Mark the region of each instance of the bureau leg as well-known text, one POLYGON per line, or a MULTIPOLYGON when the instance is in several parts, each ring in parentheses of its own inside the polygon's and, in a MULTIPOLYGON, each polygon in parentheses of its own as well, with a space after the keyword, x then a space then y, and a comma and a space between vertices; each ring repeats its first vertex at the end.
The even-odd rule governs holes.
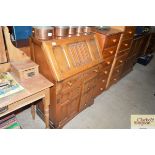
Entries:
POLYGON ((35 105, 33 103, 31 106, 31 112, 33 120, 35 120, 35 105))
POLYGON ((45 121, 46 128, 49 128, 49 111, 50 97, 50 92, 49 88, 45 90, 45 97, 43 98, 44 110, 44 120, 45 118, 44 122, 45 121))

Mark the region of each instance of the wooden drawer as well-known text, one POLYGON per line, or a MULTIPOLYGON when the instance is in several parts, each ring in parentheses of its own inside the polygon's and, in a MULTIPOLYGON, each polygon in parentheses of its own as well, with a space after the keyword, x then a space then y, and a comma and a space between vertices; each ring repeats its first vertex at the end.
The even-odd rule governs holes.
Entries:
POLYGON ((123 68, 124 64, 122 64, 119 66, 114 68, 112 73, 112 77, 118 76, 118 75, 122 73, 123 68))
POLYGON ((96 96, 100 95, 106 88, 106 82, 105 84, 99 85, 97 88, 96 92, 96 96))
POLYGON ((118 82, 120 78, 120 74, 116 76, 112 76, 110 80, 109 85, 110 86, 117 82, 117 80, 118 82))
POLYGON ((123 35, 123 40, 124 40, 128 39, 133 38, 135 31, 135 27, 131 26, 126 26, 125 29, 125 31, 123 35))
POLYGON ((104 59, 115 55, 117 47, 118 46, 113 46, 115 47, 108 48, 103 50, 103 57, 104 59))
POLYGON ((106 39, 104 48, 108 48, 113 46, 117 46, 118 43, 120 38, 120 34, 115 34, 117 35, 112 35, 107 37, 106 39))
POLYGON ((68 91, 62 93, 57 96, 57 101, 58 105, 59 103, 63 103, 67 101, 68 100, 72 100, 77 97, 80 96, 81 91, 81 87, 77 87, 77 88, 72 89, 68 91))
POLYGON ((99 70, 98 66, 96 66, 84 72, 84 80, 87 79, 91 79, 97 76, 99 72, 99 70))
POLYGON ((98 67, 100 67, 100 71, 99 76, 102 77, 107 77, 109 75, 111 67, 106 67, 106 68, 101 65, 98 67))
POLYGON ((58 126, 60 127, 62 126, 71 119, 78 113, 79 109, 79 102, 80 98, 78 97, 71 101, 72 100, 67 100, 67 101, 57 105, 57 116, 58 126))
POLYGON ((102 66, 105 67, 110 67, 112 65, 114 58, 114 56, 107 58, 103 60, 102 66))
POLYGON ((117 58, 116 63, 115 61, 115 66, 118 66, 124 63, 128 55, 129 54, 125 54, 117 58))
POLYGON ((97 83, 95 88, 94 89, 94 98, 101 94, 106 88, 106 87, 108 76, 103 75, 105 74, 100 74, 97 78, 97 83))
POLYGON ((117 57, 123 56, 125 54, 129 55, 130 49, 126 49, 128 50, 119 51, 117 54, 117 57))
POLYGON ((105 77, 101 75, 98 77, 98 81, 97 81, 99 86, 101 87, 105 87, 108 77, 105 77))
POLYGON ((81 84, 81 79, 82 81, 83 74, 79 74, 79 75, 74 76, 63 81, 62 81, 61 85, 62 83, 62 90, 65 91, 69 90, 78 86, 81 84))
POLYGON ((119 51, 125 50, 130 48, 132 40, 131 38, 130 40, 126 40, 122 41, 122 42, 119 48, 119 51))
POLYGON ((94 88, 96 84, 96 78, 94 78, 89 80, 88 80, 84 82, 82 93, 82 94, 87 92, 94 88))

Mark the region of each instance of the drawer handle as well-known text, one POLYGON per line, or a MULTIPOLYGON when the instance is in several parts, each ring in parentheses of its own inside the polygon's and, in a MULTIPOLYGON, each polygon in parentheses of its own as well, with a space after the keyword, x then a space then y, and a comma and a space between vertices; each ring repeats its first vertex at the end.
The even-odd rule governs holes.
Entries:
POLYGON ((115 52, 113 51, 109 51, 110 54, 113 54, 115 52))
POLYGON ((0 114, 1 114, 7 111, 8 110, 8 106, 6 106, 1 108, 0 109, 0 114))
POLYGON ((104 71, 105 74, 108 74, 108 71, 104 71))
POLYGON ((121 60, 118 62, 123 63, 123 61, 121 60))
POLYGON ((105 63, 109 64, 108 65, 112 63, 109 61, 105 63))
POLYGON ((72 83, 71 82, 67 82, 68 85, 71 86, 72 86, 72 83))
POLYGON ((87 89, 88 90, 90 90, 89 86, 87 89))
POLYGON ((116 43, 117 39, 115 39, 111 40, 115 43, 116 43))
POLYGON ((106 81, 103 79, 102 82, 103 83, 106 81))
POLYGON ((103 89, 104 88, 100 88, 101 92, 103 89))
POLYGON ((123 44, 127 47, 129 45, 127 44, 123 44))
POLYGON ((132 31, 129 31, 129 34, 132 34, 132 31))
POLYGON ((117 74, 118 73, 121 71, 117 70, 117 74))
POLYGON ((92 71, 94 71, 94 72, 98 73, 98 70, 96 69, 92 71))
POLYGON ((114 78, 114 82, 115 81, 118 79, 114 78))

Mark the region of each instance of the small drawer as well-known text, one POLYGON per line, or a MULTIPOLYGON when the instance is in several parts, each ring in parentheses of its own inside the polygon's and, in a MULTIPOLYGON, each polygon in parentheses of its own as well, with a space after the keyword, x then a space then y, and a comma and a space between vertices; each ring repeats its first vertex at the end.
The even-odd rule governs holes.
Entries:
POLYGON ((102 66, 105 67, 110 67, 112 65, 114 58, 114 56, 107 58, 103 60, 102 66))
POLYGON ((122 42, 119 48, 119 51, 122 51, 130 48, 132 40, 133 39, 129 40, 126 40, 122 41, 122 42))
POLYGON ((91 79, 95 77, 99 74, 99 70, 98 66, 96 66, 92 68, 91 69, 84 72, 84 79, 91 79))
POLYGON ((123 64, 119 66, 114 68, 112 73, 112 77, 120 75, 122 72, 124 64, 123 66, 123 64))
POLYGON ((101 69, 100 67, 100 72, 99 76, 102 77, 106 78, 106 76, 107 78, 110 72, 111 67, 105 67, 107 68, 103 67, 101 69))
POLYGON ((133 38, 135 31, 135 27, 131 26, 126 26, 125 29, 123 36, 123 40, 129 39, 133 38))
POLYGON ((106 88, 107 79, 101 78, 99 78, 98 81, 98 83, 95 89, 94 90, 94 95, 95 97, 101 94, 106 88))
POLYGON ((80 96, 81 88, 82 87, 78 87, 76 88, 69 90, 71 91, 63 92, 57 96, 57 103, 63 103, 67 101, 68 100, 72 100, 78 96, 80 96))
POLYGON ((117 54, 117 57, 123 56, 125 54, 129 55, 130 49, 126 49, 128 50, 119 51, 117 54))
POLYGON ((105 43, 104 48, 108 48, 113 46, 117 46, 118 43, 120 39, 120 34, 116 34, 116 35, 107 36, 105 43))
POLYGON ((113 46, 115 47, 108 48, 103 50, 103 57, 104 59, 115 55, 117 47, 118 46, 113 46))
POLYGON ((118 65, 124 64, 125 61, 128 55, 129 54, 125 54, 120 57, 118 57, 115 63, 115 66, 120 66, 118 65))
POLYGON ((116 76, 112 76, 110 80, 109 85, 110 87, 112 85, 118 81, 119 81, 120 77, 120 75, 116 76))
POLYGON ((75 76, 74 76, 70 78, 63 81, 62 82, 62 89, 63 91, 74 88, 75 87, 79 85, 80 85, 82 77, 82 74, 79 75, 75 76))
POLYGON ((103 87, 104 86, 106 85, 108 77, 103 77, 105 76, 100 75, 98 79, 98 82, 99 86, 103 87))

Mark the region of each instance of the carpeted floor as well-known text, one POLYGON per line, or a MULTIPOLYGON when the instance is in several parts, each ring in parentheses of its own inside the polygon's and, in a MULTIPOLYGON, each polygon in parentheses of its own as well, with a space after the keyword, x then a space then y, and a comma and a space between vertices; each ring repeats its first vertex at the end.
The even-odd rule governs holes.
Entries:
MULTIPOLYGON (((134 70, 109 89, 95 99, 95 103, 91 106, 79 114, 63 127, 66 129, 81 129, 104 128, 110 128, 114 129, 125 128, 130 128, 130 114, 155 114, 155 95, 154 97, 155 89, 155 59, 154 57, 149 65, 145 66, 138 64, 135 65, 134 70)), ((17 118, 21 124, 23 128, 44 128, 44 124, 42 120, 36 115, 36 120, 32 120, 31 114, 30 112, 30 108, 27 109, 17 115, 17 118)))

